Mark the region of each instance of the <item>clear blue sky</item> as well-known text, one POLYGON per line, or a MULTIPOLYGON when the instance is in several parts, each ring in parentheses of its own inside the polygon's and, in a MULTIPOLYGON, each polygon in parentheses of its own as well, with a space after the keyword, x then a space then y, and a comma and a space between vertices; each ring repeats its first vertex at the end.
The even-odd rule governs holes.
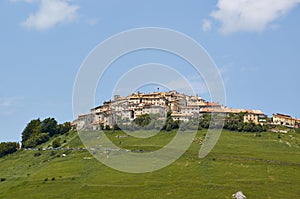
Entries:
MULTIPOLYGON (((132 0, 127 1, 119 0, 100 1, 96 0, 1 0, 0 5, 0 68, 0 141, 19 141, 23 129, 30 120, 36 118, 54 117, 60 122, 73 120, 72 109, 72 91, 77 72, 81 64, 90 51, 98 44, 110 36, 128 29, 151 26, 169 28, 185 33, 201 44, 208 52, 222 73, 225 82, 228 106, 237 108, 260 109, 269 115, 275 112, 285 113, 300 118, 299 103, 300 45, 299 34, 300 8, 298 0, 219 0, 191 1, 155 0, 148 1, 132 0)), ((139 60, 138 64, 151 61, 151 53, 139 60)), ((158 61, 159 55, 154 60, 158 61)))

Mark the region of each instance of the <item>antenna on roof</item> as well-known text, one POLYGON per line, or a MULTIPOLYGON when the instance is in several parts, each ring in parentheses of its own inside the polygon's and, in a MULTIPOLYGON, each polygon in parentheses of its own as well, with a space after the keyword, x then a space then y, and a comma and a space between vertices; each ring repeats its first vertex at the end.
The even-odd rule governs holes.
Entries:
POLYGON ((159 87, 157 87, 157 91, 159 92, 159 87))

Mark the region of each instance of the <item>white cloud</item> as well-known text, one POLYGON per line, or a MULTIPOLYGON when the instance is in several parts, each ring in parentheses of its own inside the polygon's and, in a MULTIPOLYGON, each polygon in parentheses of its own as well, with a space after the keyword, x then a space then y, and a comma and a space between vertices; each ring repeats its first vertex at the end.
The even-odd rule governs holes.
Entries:
POLYGON ((87 23, 88 24, 92 26, 97 25, 99 23, 100 19, 98 18, 91 18, 86 21, 87 23))
POLYGON ((9 1, 14 3, 17 2, 21 2, 32 3, 37 1, 39 0, 9 0, 9 1))
MULTIPOLYGON (((55 26, 56 25, 62 23, 69 23, 74 21, 77 17, 77 11, 80 7, 76 5, 71 5, 65 0, 41 0, 40 3, 39 9, 36 13, 31 15, 23 22, 22 21, 22 26, 31 29, 43 30, 48 29, 55 26)), ((34 1, 32 0, 25 0, 28 1, 34 1)))
POLYGON ((0 115, 8 115, 14 113, 16 107, 19 106, 20 101, 24 99, 23 97, 4 97, 0 98, 0 115))
POLYGON ((206 19, 202 20, 202 29, 205 33, 206 32, 211 30, 211 21, 206 19))
POLYGON ((225 34, 241 31, 261 31, 265 29, 270 25, 271 27, 273 21, 287 13, 299 3, 300 3, 300 0, 218 0, 217 6, 217 10, 212 12, 211 15, 213 18, 221 22, 220 31, 225 34))

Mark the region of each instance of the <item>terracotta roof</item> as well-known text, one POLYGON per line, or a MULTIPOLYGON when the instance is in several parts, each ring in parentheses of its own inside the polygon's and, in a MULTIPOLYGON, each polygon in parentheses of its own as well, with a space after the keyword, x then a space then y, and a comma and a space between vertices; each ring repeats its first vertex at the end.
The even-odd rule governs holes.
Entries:
POLYGON ((262 115, 264 113, 260 110, 246 110, 247 113, 254 114, 258 114, 262 115))
POLYGON ((223 108, 218 109, 208 108, 203 108, 199 111, 203 112, 212 113, 210 112, 219 113, 233 113, 237 114, 242 112, 246 113, 245 112, 253 114, 263 114, 263 112, 259 110, 251 110, 239 109, 223 108))
POLYGON ((282 114, 278 113, 274 114, 273 113, 273 117, 277 117, 286 118, 292 119, 293 118, 289 115, 282 114))
POLYGON ((207 101, 206 106, 222 106, 220 104, 212 102, 208 102, 207 101))
POLYGON ((194 115, 192 114, 188 114, 176 113, 172 113, 171 116, 176 117, 189 117, 194 115))

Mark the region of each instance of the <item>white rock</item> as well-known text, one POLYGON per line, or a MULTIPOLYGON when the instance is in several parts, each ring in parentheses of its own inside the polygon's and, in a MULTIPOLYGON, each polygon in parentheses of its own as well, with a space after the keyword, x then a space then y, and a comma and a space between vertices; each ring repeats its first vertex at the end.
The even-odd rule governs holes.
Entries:
POLYGON ((231 196, 233 197, 231 198, 240 199, 246 199, 246 196, 240 191, 239 191, 231 196))

